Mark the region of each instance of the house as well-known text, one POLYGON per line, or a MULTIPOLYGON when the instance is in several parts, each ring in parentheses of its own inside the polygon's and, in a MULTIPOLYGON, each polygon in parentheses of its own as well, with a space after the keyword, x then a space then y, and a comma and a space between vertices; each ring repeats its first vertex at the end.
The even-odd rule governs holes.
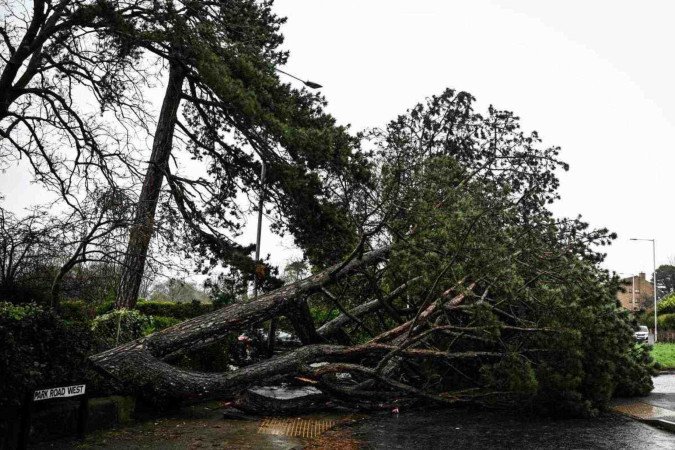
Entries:
POLYGON ((624 288, 625 292, 618 291, 617 297, 623 307, 632 311, 635 311, 647 308, 652 305, 654 291, 653 284, 646 279, 646 274, 641 272, 636 276, 628 277, 621 280, 622 287, 624 288))

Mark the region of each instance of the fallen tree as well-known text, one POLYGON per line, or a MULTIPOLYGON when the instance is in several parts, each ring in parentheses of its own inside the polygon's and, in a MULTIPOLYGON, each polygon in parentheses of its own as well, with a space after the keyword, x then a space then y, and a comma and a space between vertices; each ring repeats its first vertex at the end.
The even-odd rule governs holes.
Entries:
MULTIPOLYGON (((389 249, 384 248, 369 252, 345 264, 340 264, 313 276, 281 288, 248 303, 237 303, 208 314, 183 322, 175 326, 96 355, 92 359, 96 366, 115 378, 130 383, 137 389, 150 388, 159 395, 188 399, 221 397, 230 395, 274 375, 288 373, 302 365, 322 356, 348 352, 345 348, 322 346, 305 347, 294 353, 224 375, 187 372, 165 363, 187 349, 193 351, 223 339, 233 332, 245 330, 281 315, 300 316, 306 296, 321 290, 325 285, 345 277, 363 265, 376 263, 387 256, 389 249)), ((320 338, 312 324, 297 318, 293 321, 299 336, 313 336, 304 338, 306 342, 320 338)))
POLYGON ((537 149, 535 137, 522 135, 512 114, 491 109, 486 117, 473 114, 469 95, 447 91, 395 121, 378 136, 381 153, 374 185, 353 195, 352 216, 363 238, 348 258, 305 279, 260 296, 256 300, 234 304, 92 357, 95 366, 140 396, 171 401, 193 401, 213 398, 235 399, 243 409, 280 412, 323 407, 378 408, 429 403, 447 405, 473 403, 492 406, 516 405, 554 413, 591 414, 607 405, 613 394, 640 395, 651 390, 649 357, 643 348, 634 346, 629 316, 616 305, 617 278, 598 266, 603 256, 594 249, 613 238, 606 230, 589 230, 581 220, 555 220, 545 206, 557 197, 557 149, 537 149), (246 332, 261 328, 266 321, 282 318, 301 344, 295 348, 279 348, 271 355, 266 350, 222 374, 187 370, 177 365, 180 356, 226 339, 250 345, 246 332), (298 401, 260 397, 275 386, 313 386, 311 396, 298 401))

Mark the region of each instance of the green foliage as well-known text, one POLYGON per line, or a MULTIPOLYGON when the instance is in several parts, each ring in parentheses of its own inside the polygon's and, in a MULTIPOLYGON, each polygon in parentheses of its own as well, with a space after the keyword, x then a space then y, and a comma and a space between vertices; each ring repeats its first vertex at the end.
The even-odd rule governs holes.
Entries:
POLYGON ((59 307, 61 316, 66 320, 81 322, 89 322, 95 318, 98 314, 98 310, 95 306, 80 299, 70 299, 66 300, 61 300, 59 307))
POLYGON ((659 330, 675 330, 675 313, 666 313, 662 314, 659 314, 657 319, 659 330))
MULTIPOLYGON (((657 305, 658 309, 658 315, 667 314, 675 314, 675 294, 671 294, 666 297, 660 300, 657 305)), ((653 318, 653 308, 651 311, 653 318)))
POLYGON ((141 337, 149 333, 153 328, 153 321, 152 317, 142 314, 135 310, 119 309, 97 317, 92 321, 91 328, 98 343, 104 348, 112 348, 118 345, 141 337))
POLYGON ((659 266, 656 270, 658 289, 658 296, 670 295, 672 296, 675 292, 675 265, 666 264, 659 266))
POLYGON ((153 332, 159 331, 177 324, 183 321, 174 317, 156 316, 152 316, 152 324, 150 328, 146 330, 146 334, 155 333, 153 332))
POLYGON ((221 308, 242 299, 246 296, 248 286, 241 273, 236 270, 232 270, 227 274, 221 273, 215 278, 209 278, 204 282, 204 286, 209 293, 214 309, 221 308))
POLYGON ((341 313, 338 309, 331 305, 323 304, 314 304, 310 306, 310 313, 314 322, 314 323, 321 324, 325 323, 337 317, 341 313))
POLYGON ((510 353, 496 364, 483 366, 480 371, 484 382, 498 390, 519 395, 531 395, 536 393, 538 389, 537 375, 531 363, 521 355, 514 353, 510 353))
POLYGON ((629 351, 629 355, 624 360, 626 364, 618 365, 616 369, 620 382, 617 386, 614 395, 619 397, 642 396, 648 395, 652 387, 652 383, 651 376, 655 375, 655 370, 657 362, 650 353, 650 348, 643 344, 633 344, 629 351), (647 366, 650 370, 644 371, 647 366))
POLYGON ((213 310, 213 305, 208 303, 201 303, 197 301, 193 301, 188 303, 180 303, 161 301, 139 301, 134 309, 147 316, 159 316, 170 317, 178 319, 189 319, 204 314, 213 310))
POLYGON ((68 324, 51 311, 32 304, 17 306, 7 303, 0 303, 0 380, 0 405, 17 405, 26 391, 41 387, 50 387, 84 381, 87 364, 86 358, 93 349, 91 332, 79 324, 68 324))
POLYGON ((460 375, 450 367, 435 367, 428 376, 442 389, 458 390, 476 387, 465 379, 481 380, 483 389, 500 392, 502 396, 554 414, 592 415, 606 407, 614 394, 643 395, 651 390, 652 363, 646 351, 635 346, 630 315, 616 306, 617 281, 597 264, 605 257, 594 248, 610 243, 615 235, 604 229, 592 230, 580 219, 556 220, 546 206, 558 198, 556 170, 567 167, 557 159, 558 148, 541 148, 537 133, 523 134, 515 114, 490 107, 486 115, 477 115, 472 109, 472 96, 447 89, 389 124, 385 132, 374 134, 381 153, 377 198, 390 217, 393 245, 383 284, 394 287, 417 275, 422 279, 406 291, 409 303, 428 304, 456 286, 474 283, 481 299, 470 299, 464 309, 444 316, 453 327, 470 329, 471 339, 461 339, 456 335, 434 338, 434 347, 455 352, 487 352, 486 356, 463 363, 460 375), (494 353, 506 355, 495 361, 494 353))
POLYGON ((675 343, 656 343, 651 350, 651 355, 655 362, 658 363, 659 367, 663 369, 675 369, 675 343))

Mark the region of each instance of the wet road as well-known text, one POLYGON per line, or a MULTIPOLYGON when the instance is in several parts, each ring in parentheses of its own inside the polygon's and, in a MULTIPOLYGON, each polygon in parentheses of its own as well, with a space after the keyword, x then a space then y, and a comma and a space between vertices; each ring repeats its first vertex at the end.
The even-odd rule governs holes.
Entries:
POLYGON ((619 415, 609 414, 595 419, 547 420, 518 417, 502 412, 436 411, 437 412, 415 413, 374 417, 350 428, 347 438, 361 442, 362 448, 385 449, 507 448, 560 449, 675 449, 675 435, 619 415))
POLYGON ((650 395, 644 401, 657 406, 675 411, 675 374, 664 374, 653 378, 654 385, 654 389, 650 395))
MULTIPOLYGON (((608 414, 592 419, 555 420, 523 416, 516 412, 457 410, 404 411, 400 414, 375 414, 362 419, 354 416, 335 414, 305 416, 304 419, 319 420, 329 419, 337 423, 345 423, 313 439, 277 434, 261 433, 262 420, 224 420, 219 408, 212 408, 202 405, 172 417, 143 421, 120 429, 91 433, 84 442, 68 440, 37 444, 33 448, 65 449, 74 447, 104 449, 286 449, 443 449, 452 448, 475 449, 510 448, 529 449, 675 449, 675 433, 668 432, 618 414, 608 414)), ((656 377, 654 394, 638 401, 666 408, 675 408, 675 374, 656 377)))
POLYGON ((555 420, 528 418, 505 412, 494 412, 459 410, 402 413, 398 415, 385 414, 373 415, 350 425, 335 428, 314 439, 259 433, 259 421, 240 421, 224 420, 218 416, 164 419, 89 436, 85 442, 73 442, 43 443, 33 448, 55 448, 136 449, 328 449, 475 449, 675 449, 675 435, 620 415, 609 414, 593 419, 555 420))

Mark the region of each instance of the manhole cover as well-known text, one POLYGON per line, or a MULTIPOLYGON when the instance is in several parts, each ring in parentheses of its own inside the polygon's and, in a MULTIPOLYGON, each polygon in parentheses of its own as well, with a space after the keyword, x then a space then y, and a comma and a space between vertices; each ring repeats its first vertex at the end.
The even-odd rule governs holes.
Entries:
POLYGON ((311 438, 315 437, 337 424, 335 420, 323 419, 301 419, 267 419, 263 420, 257 433, 311 438))

